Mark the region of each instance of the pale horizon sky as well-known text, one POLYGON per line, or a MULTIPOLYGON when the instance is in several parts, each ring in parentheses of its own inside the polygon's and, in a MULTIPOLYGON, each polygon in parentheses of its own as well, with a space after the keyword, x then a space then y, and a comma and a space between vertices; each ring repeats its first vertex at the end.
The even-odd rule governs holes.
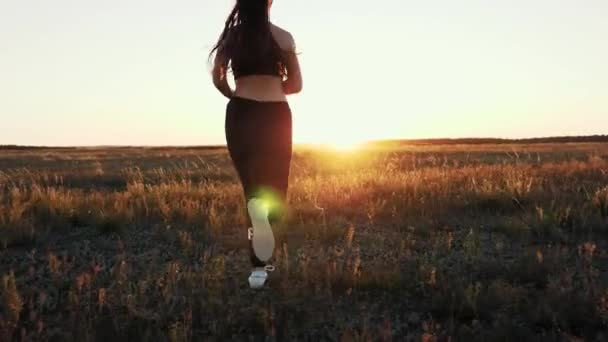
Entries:
MULTIPOLYGON (((299 50, 304 80, 303 93, 289 97, 294 119, 295 142, 326 142, 388 138, 485 137, 513 138, 568 135, 608 134, 608 0, 461 0, 431 0, 427 1, 391 0, 376 2, 357 0, 276 0, 271 15, 272 21, 292 32, 299 50)), ((212 86, 207 61, 208 52, 221 31, 233 0, 124 1, 56 0, 25 0, 0 2, 0 95, 0 144, 75 146, 104 145, 191 145, 224 144, 224 120, 226 100, 212 86)))

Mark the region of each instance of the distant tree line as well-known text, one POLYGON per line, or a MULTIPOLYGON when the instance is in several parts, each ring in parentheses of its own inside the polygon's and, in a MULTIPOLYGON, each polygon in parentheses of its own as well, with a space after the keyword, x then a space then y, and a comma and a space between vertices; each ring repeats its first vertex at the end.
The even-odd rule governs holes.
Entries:
POLYGON ((445 138, 423 139, 406 139, 380 140, 374 141, 371 143, 388 144, 400 144, 417 145, 434 144, 438 145, 461 144, 509 144, 518 143, 522 144, 537 143, 572 143, 595 142, 608 142, 608 135, 590 135, 588 136, 566 136, 544 137, 514 139, 492 138, 445 138))
MULTIPOLYGON (((509 144, 518 143, 522 144, 543 143, 572 143, 595 142, 608 142, 608 135, 589 135, 587 136, 566 136, 544 137, 514 139, 492 138, 443 138, 421 139, 399 139, 379 140, 369 141, 373 144, 420 145, 480 144, 509 144)), ((0 145, 0 150, 22 150, 61 149, 66 150, 80 148, 87 148, 98 149, 102 148, 115 149, 142 148, 153 150, 178 149, 202 149, 206 150, 213 149, 224 149, 226 145, 172 146, 99 146, 76 147, 31 146, 17 145, 0 145)))
POLYGON ((51 149, 73 149, 76 147, 63 147, 43 146, 35 146, 15 145, 0 145, 0 150, 30 150, 51 149))
POLYGON ((130 146, 122 145, 94 146, 63 146, 59 147, 53 146, 40 146, 18 145, 0 145, 0 150, 59 150, 82 149, 128 149, 132 148, 152 150, 162 150, 173 149, 180 150, 184 149, 191 150, 195 149, 208 150, 223 149, 227 147, 225 145, 191 146, 130 146))

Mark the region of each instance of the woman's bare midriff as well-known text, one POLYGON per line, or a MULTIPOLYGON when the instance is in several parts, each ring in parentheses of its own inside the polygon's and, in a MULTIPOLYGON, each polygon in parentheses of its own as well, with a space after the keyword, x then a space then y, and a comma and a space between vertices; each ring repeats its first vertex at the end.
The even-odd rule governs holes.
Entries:
POLYGON ((249 76, 245 76, 238 78, 235 82, 236 87, 234 93, 236 97, 244 98, 259 101, 275 102, 280 101, 286 102, 287 98, 283 91, 282 83, 282 79, 276 76, 262 75, 253 75, 249 76))

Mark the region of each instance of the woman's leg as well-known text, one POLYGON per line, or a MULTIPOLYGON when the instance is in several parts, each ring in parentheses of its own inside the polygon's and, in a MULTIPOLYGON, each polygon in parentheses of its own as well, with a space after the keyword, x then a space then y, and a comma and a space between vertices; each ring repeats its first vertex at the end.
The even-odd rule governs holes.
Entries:
MULTIPOLYGON (((246 203, 253 198, 261 198, 269 203, 269 221, 272 225, 282 219, 286 211, 287 191, 292 149, 292 129, 291 112, 287 103, 267 103, 237 99, 231 101, 227 107, 226 124, 226 137, 231 158, 238 173, 242 185, 246 203)), ((262 267, 266 264, 256 257, 250 240, 249 249, 251 262, 254 267, 262 267)), ((246 214, 248 227, 252 226, 250 217, 246 214)))
POLYGON ((269 206, 269 220, 271 224, 279 222, 285 215, 287 211, 287 199, 288 183, 292 153, 292 122, 291 111, 287 103, 269 103, 265 113, 260 119, 260 126, 255 130, 259 133, 256 143, 256 152, 251 163, 253 171, 254 196, 260 197, 266 200, 269 206))
MULTIPOLYGON (((274 225, 283 219, 287 211, 287 193, 289 172, 291 156, 288 155, 280 156, 269 154, 259 154, 253 153, 249 158, 238 158, 241 172, 239 172, 245 196, 245 203, 254 198, 262 199, 268 206, 269 212, 268 219, 270 224, 274 225)), ((250 259, 254 267, 263 267, 266 263, 258 259, 255 254, 253 248, 252 239, 249 244, 250 259)), ((246 215, 248 227, 252 227, 250 215, 246 215)))
MULTIPOLYGON (((254 169, 255 159, 250 154, 241 155, 235 154, 232 159, 240 179, 244 194, 245 206, 246 207, 249 200, 257 196, 255 191, 256 185, 255 177, 252 171, 254 169)), ((266 263, 258 259, 255 255, 251 238, 248 242, 248 246, 251 263, 253 267, 264 267, 266 263)), ((246 213, 246 216, 247 227, 252 227, 251 217, 246 213)))

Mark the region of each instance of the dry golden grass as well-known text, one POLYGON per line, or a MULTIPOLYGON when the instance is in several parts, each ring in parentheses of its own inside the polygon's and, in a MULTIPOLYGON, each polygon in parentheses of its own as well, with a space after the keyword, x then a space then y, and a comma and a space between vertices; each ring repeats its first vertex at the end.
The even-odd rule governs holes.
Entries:
POLYGON ((254 291, 247 288, 248 263, 243 194, 224 148, 127 148, 0 151, 0 340, 144 340, 148 341, 243 340, 433 341, 438 340, 607 340, 608 317, 608 144, 580 143, 574 144, 402 146, 398 148, 372 147, 353 153, 298 149, 294 155, 290 180, 288 218, 275 228, 278 244, 268 290, 254 291))

